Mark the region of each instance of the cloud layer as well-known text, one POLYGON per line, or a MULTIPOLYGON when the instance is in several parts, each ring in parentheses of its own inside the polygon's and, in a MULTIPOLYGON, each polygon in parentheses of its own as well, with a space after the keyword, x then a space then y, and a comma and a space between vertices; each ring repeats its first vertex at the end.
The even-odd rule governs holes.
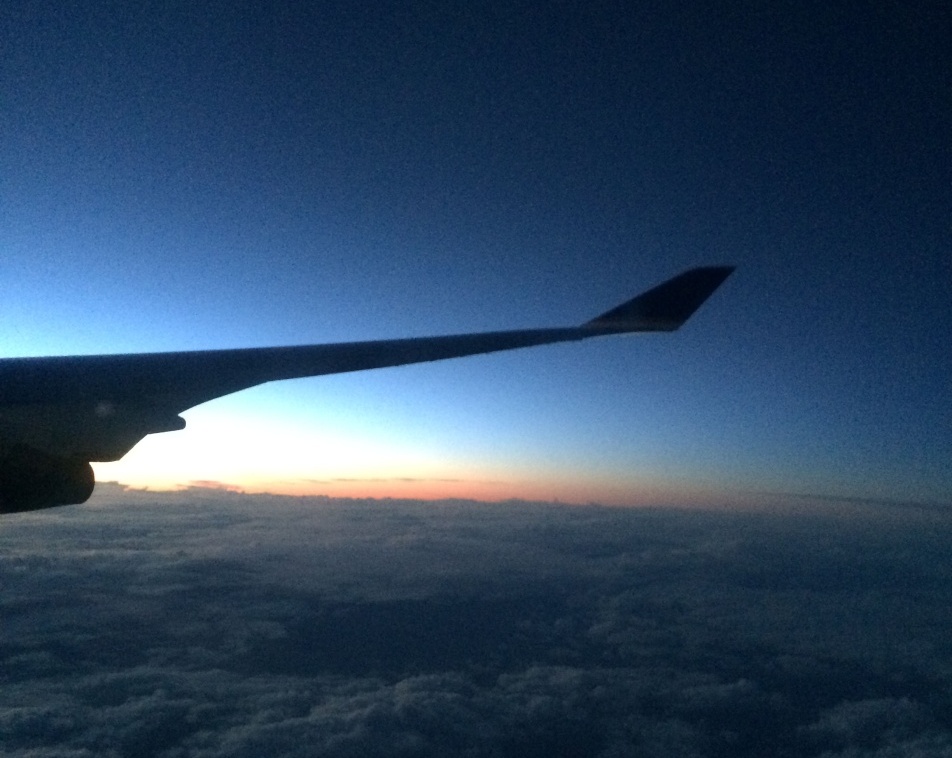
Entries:
POLYGON ((609 509, 518 503, 343 501, 252 496, 196 488, 180 493, 127 492, 106 485, 91 505, 5 519, 0 526, 0 739, 5 755, 314 756, 540 755, 656 756, 952 756, 952 657, 948 640, 951 520, 941 513, 873 511, 866 516, 609 509))

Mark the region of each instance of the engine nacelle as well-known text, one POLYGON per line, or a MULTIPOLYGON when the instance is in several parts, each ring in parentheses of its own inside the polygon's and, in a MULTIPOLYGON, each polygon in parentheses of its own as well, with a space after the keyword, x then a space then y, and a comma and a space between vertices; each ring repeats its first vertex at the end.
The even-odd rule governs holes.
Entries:
POLYGON ((88 462, 80 459, 60 458, 29 449, 17 448, 0 457, 0 513, 13 513, 43 509, 64 505, 84 503, 91 495, 95 486, 94 472, 88 462))

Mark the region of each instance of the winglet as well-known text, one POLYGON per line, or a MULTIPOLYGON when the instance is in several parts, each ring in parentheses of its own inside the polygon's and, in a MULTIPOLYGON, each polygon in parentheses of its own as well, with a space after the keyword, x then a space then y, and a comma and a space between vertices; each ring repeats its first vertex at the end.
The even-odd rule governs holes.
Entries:
POLYGON ((690 269, 583 324, 581 328, 608 333, 620 333, 632 331, 673 331, 679 328, 724 281, 734 270, 734 266, 710 266, 690 269))

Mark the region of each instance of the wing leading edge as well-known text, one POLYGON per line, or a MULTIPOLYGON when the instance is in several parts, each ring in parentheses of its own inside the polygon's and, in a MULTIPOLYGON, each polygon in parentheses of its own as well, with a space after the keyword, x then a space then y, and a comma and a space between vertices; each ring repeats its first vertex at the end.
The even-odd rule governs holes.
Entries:
POLYGON ((181 412, 214 398, 272 381, 395 366, 633 332, 677 330, 734 270, 727 265, 691 269, 576 327, 523 330, 306 346, 140 354, 7 359, 0 360, 0 513, 24 509, 11 502, 24 487, 11 487, 7 482, 25 467, 20 461, 40 457, 44 465, 30 468, 46 471, 47 461, 85 462, 118 460, 146 435, 185 428, 181 412))

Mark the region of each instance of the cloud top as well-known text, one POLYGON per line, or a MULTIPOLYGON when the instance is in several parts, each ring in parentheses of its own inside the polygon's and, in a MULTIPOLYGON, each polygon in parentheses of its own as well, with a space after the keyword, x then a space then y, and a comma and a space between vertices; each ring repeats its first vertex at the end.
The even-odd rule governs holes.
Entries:
POLYGON ((947 649, 949 565, 946 560, 952 523, 933 513, 926 519, 852 519, 823 515, 615 509, 532 504, 305 499, 245 495, 199 487, 176 493, 127 492, 109 487, 95 505, 6 519, 0 532, 0 678, 0 730, 7 755, 377 755, 765 755, 784 748, 790 756, 941 755, 952 753, 947 649))

